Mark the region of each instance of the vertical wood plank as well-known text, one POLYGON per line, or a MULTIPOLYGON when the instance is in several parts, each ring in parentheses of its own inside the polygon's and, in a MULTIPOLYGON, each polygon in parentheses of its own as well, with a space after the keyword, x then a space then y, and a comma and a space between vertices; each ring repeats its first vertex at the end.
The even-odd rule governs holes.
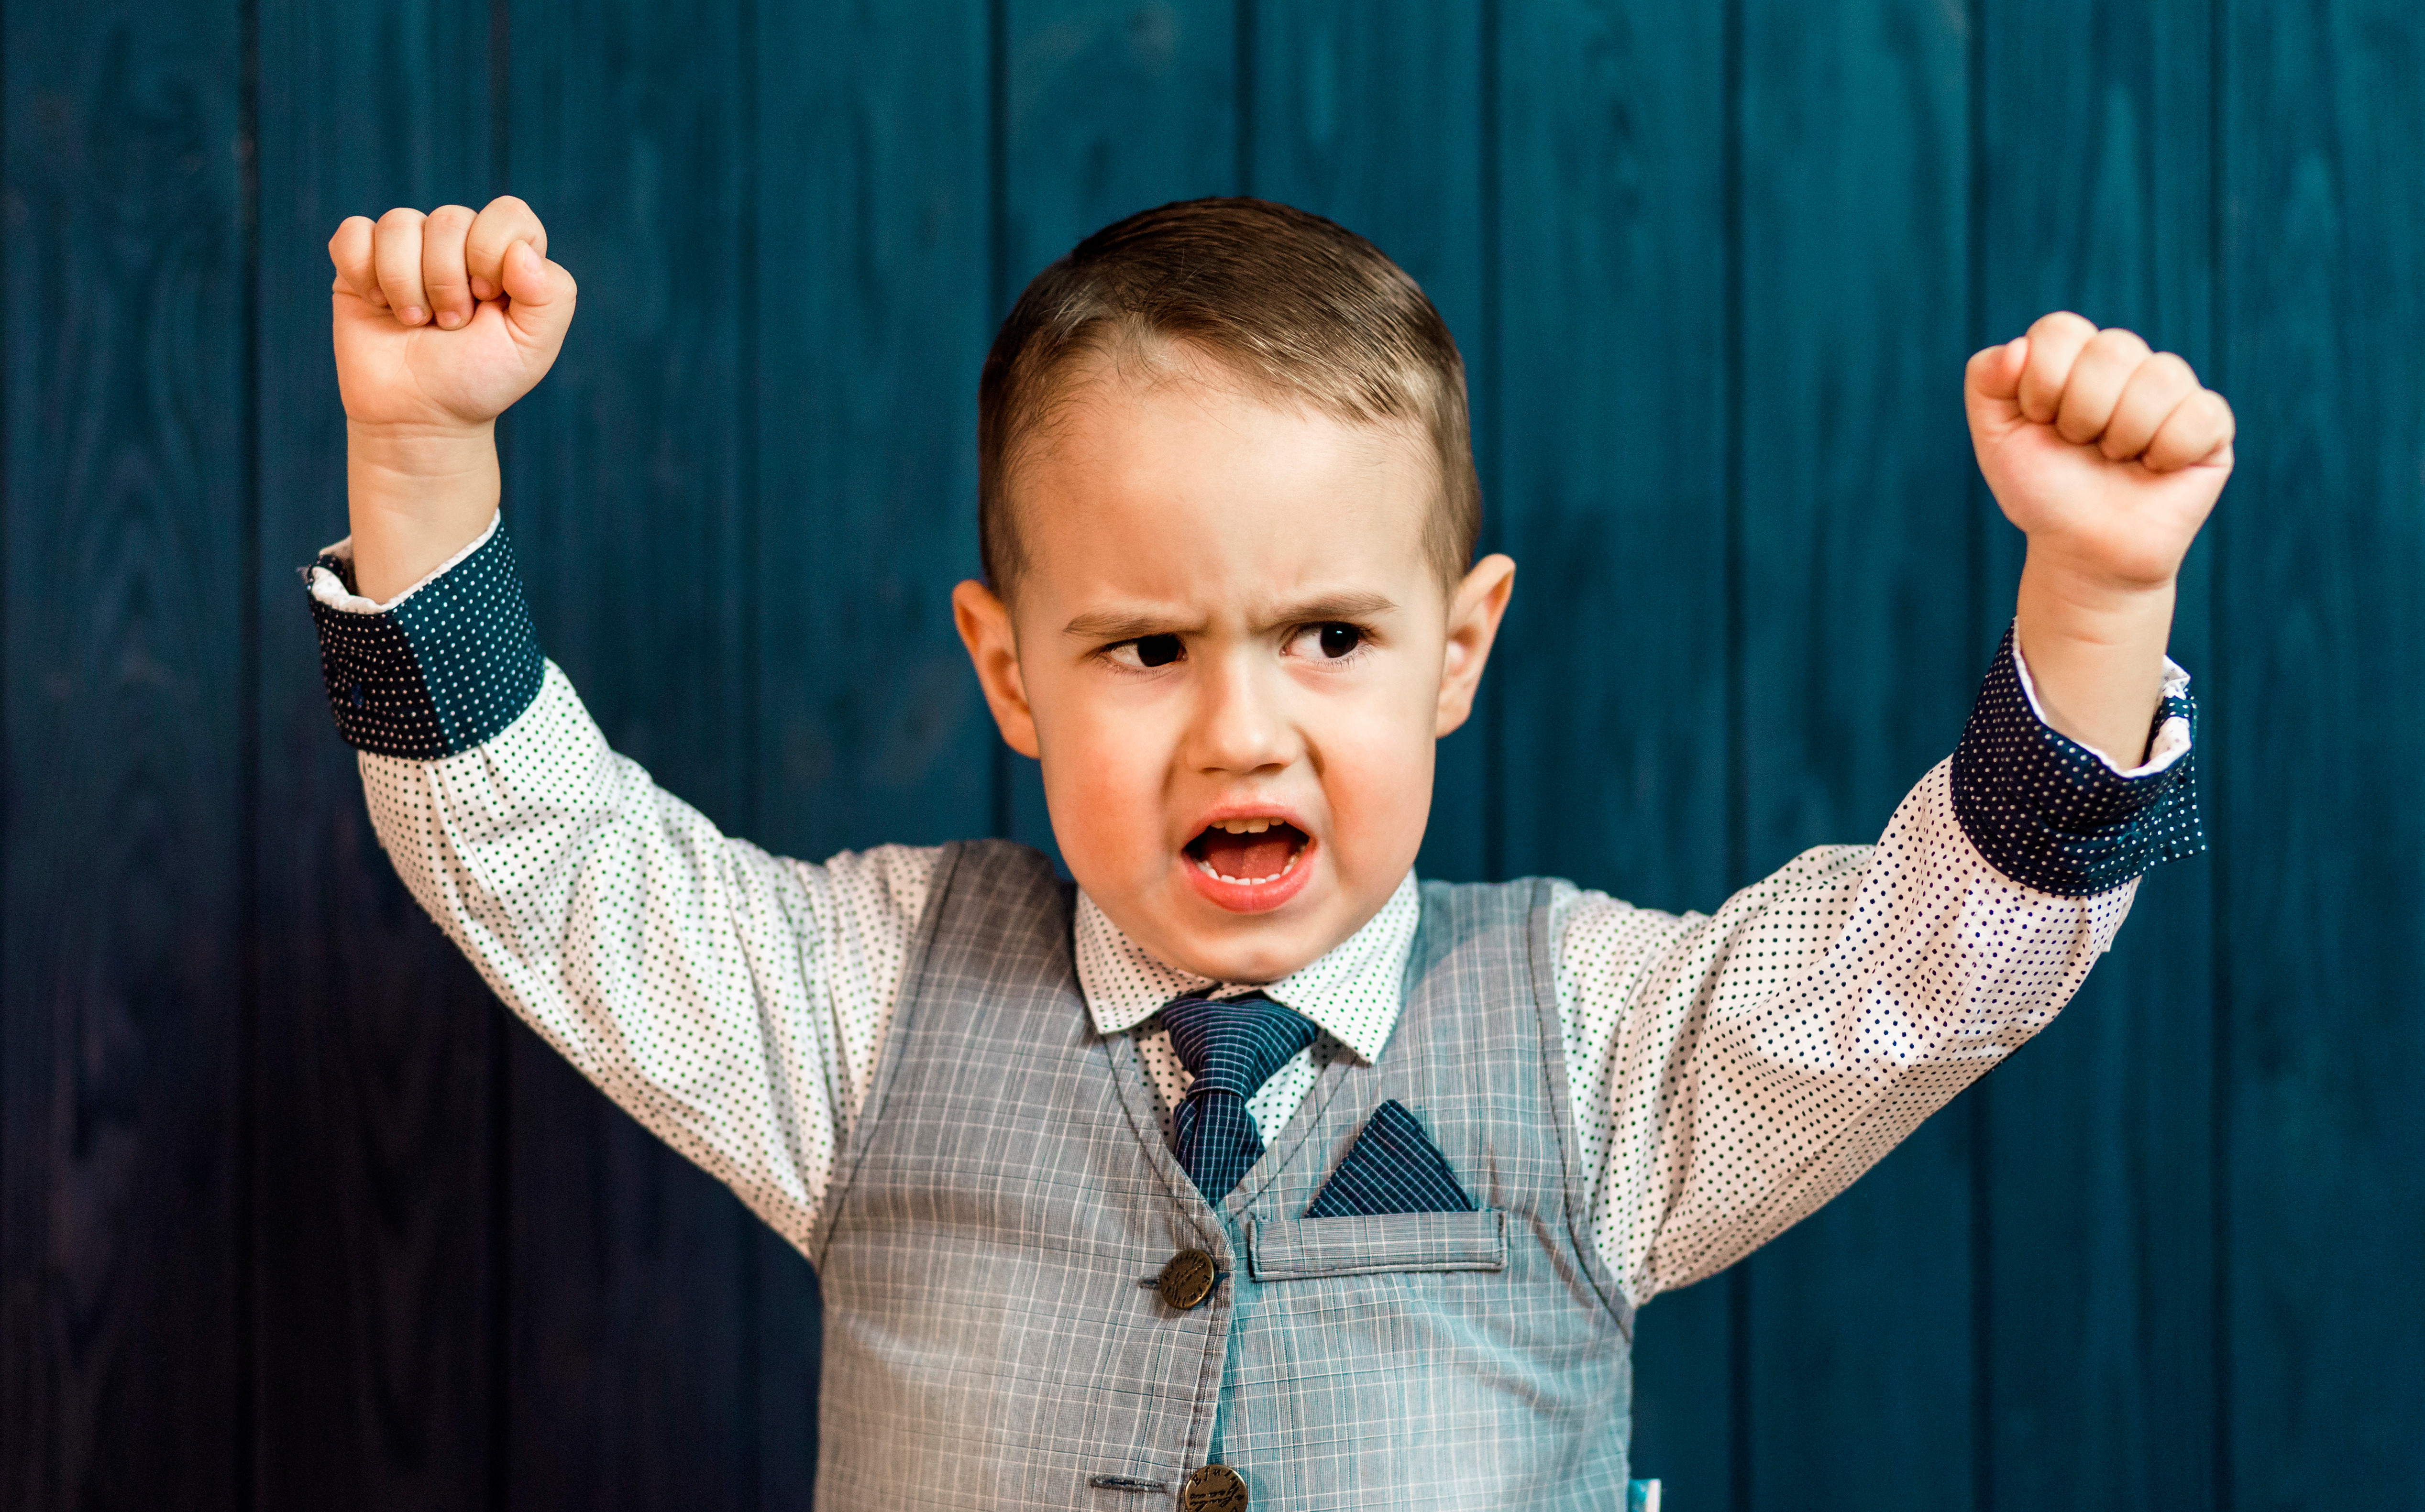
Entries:
MULTIPOLYGON (((1477 7, 1450 0, 1393 4, 1381 0, 1320 0, 1260 11, 1251 32, 1252 91, 1242 183, 1252 193, 1323 215, 1371 239, 1421 283, 1459 341, 1476 406, 1486 403, 1493 381, 1482 365, 1494 345, 1484 327, 1483 74, 1486 52, 1477 7)), ((1486 769, 1488 708, 1438 748, 1432 816, 1417 867, 1422 875, 1463 880, 1486 875, 1492 849, 1484 830, 1495 807, 1486 769)), ((1486 505, 1499 532, 1506 531, 1505 501, 1486 495, 1486 505)))
POLYGON ((1520 565, 1499 675, 1504 691, 1508 865, 1513 872, 1553 872, 1660 907, 1713 907, 1726 888, 1725 748, 1726 620, 1724 72, 1718 11, 1600 3, 1509 7, 1503 71, 1503 540, 1520 565))
MULTIPOLYGON (((1714 907, 1728 884, 1726 731, 1726 66, 1721 8, 1566 0, 1502 8, 1501 309, 1499 537, 1520 569, 1498 662, 1505 761, 1495 777, 1504 807, 1506 871, 1565 875, 1653 907, 1714 907)), ((1729 1299, 1723 1281, 1657 1301, 1644 1312, 1637 1346, 1637 1472, 1662 1477, 1679 1504, 1723 1506, 1730 1479, 1729 1299)))
MULTIPOLYGON (((884 842, 928 843, 986 833, 992 825, 993 728, 951 621, 951 585, 975 573, 974 390, 989 334, 988 35, 984 8, 952 3, 759 8, 756 56, 760 227, 757 247, 757 624, 761 794, 757 837, 784 853, 814 857, 884 842)), ((808 1263, 763 1227, 755 1233, 761 1506, 807 1507, 815 1472, 819 1313, 808 1263)))
POLYGON ((1236 7, 1229 0, 1009 0, 1005 12, 1004 163, 1007 180, 1004 251, 1009 294, 1086 234, 1126 215, 1170 200, 1237 192, 1236 7))
POLYGON ((0 1101, 0 1444, 7 1445, 0 1502, 11 1507, 233 1507, 244 1495, 241 1148, 246 1018, 248 554, 253 527, 246 351, 248 204, 243 17, 236 5, 6 5, 6 271, 5 850, 0 1101))
MULTIPOLYGON (((1804 8, 1777 0, 1745 0, 1742 61, 1742 424, 1745 808, 1750 868, 1765 872, 1811 844, 1872 838, 1913 782, 1951 749, 1991 646, 1970 644, 1967 511, 1977 503, 1958 387, 1967 350, 1967 42, 1962 12, 1928 0, 1845 0, 1815 25, 1804 8)), ((1969 1151, 1962 1109, 1931 1122, 1853 1190, 1749 1263, 1751 1504, 1759 1507, 1963 1506, 1974 1489, 1969 1151)))
MULTIPOLYGON (((527 0, 511 10, 509 182, 549 223, 552 253, 581 279, 584 309, 554 373, 506 422, 506 520, 516 534, 544 648, 565 667, 616 747, 728 828, 749 812, 752 694, 748 665, 748 455, 749 53, 736 7, 681 13, 631 0, 603 7, 527 0)), ((739 1507, 753 1496, 755 1407, 745 1341, 754 1234, 738 1202, 611 1106, 533 1036, 516 1031, 510 1071, 510 1505, 739 1507)))
POLYGON ((263 393, 279 397, 260 414, 263 544, 255 590, 264 631, 259 725, 264 804, 278 820, 256 828, 262 891, 256 1233, 258 1500, 263 1506, 393 1508, 479 1505, 488 1492, 492 1456, 494 1097, 500 1006, 403 888, 369 828, 354 757, 330 728, 296 566, 345 530, 345 430, 329 355, 327 238, 345 215, 488 198, 488 5, 470 0, 336 8, 272 0, 260 8, 262 231, 258 336, 263 393))
MULTIPOLYGON (((1131 213, 1168 201, 1238 192, 1237 10, 1231 0, 1004 0, 1003 201, 998 250, 999 320, 1028 279, 1092 231, 1131 213)), ((1056 856, 1036 763, 1006 752, 1009 835, 1056 856)))
POLYGON ((2242 420, 2240 470, 2217 523, 2218 792, 2224 896, 2218 925, 2226 1049, 2224 1284, 2228 1389, 2224 1504, 2251 1509, 2417 1504, 2418 1443, 2425 1440, 2425 1313, 2413 1278, 2425 1245, 2425 1025, 2417 984, 2425 975, 2425 814, 2416 781, 2420 718, 2412 691, 2425 684, 2425 379, 2415 356, 2425 343, 2425 212, 2417 166, 2425 133, 2425 12, 2399 0, 2342 0, 2310 7, 2227 7, 2226 219, 2223 311, 2227 386, 2242 420))
POLYGON ((885 842, 931 843, 985 833, 991 818, 988 767, 996 736, 951 620, 950 588, 975 572, 974 391, 988 340, 988 42, 983 10, 961 5, 855 3, 815 11, 766 7, 758 29, 760 192, 764 205, 758 247, 759 667, 764 841, 784 852, 811 857, 885 842))
MULTIPOLYGON (((2127 929, 2062 1019, 1980 1088, 1985 1122, 1987 1484, 1994 1506, 2200 1509, 2214 1506, 2215 1419, 2210 868, 2203 862, 2165 867, 2144 880, 2127 929)), ((2050 309, 2075 308, 2102 325, 2126 325, 2211 372, 2210 8, 2201 0, 2112 8, 2065 0, 2032 7, 1983 7, 1981 344, 2008 338, 2050 309)), ((1983 502, 1988 546, 1982 643, 2009 622, 2023 540, 1983 502)), ((2206 547, 2187 567, 2171 651, 2210 692, 2206 547)))

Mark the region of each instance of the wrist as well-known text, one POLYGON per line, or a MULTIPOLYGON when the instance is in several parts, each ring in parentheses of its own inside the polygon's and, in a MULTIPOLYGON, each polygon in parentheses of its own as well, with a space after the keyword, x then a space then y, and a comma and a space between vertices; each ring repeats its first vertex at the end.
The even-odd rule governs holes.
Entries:
POLYGON ((471 427, 373 425, 348 421, 348 491, 356 583, 362 596, 383 602, 425 577, 485 531, 497 507, 501 485, 492 422, 471 427))
POLYGON ((2176 596, 2176 582, 2119 583, 2104 578, 2069 571, 2032 553, 2023 572, 2016 600, 2015 631, 2047 722, 2060 733, 2128 767, 2142 760, 2161 693, 2162 669, 2176 596))
POLYGON ((2176 579, 2170 577, 2150 581, 2126 580, 2076 567, 2032 550, 2026 558, 2016 595, 2019 616, 2042 636, 2097 645, 2139 646, 2154 636, 2160 652, 2168 631, 2176 597, 2176 579))

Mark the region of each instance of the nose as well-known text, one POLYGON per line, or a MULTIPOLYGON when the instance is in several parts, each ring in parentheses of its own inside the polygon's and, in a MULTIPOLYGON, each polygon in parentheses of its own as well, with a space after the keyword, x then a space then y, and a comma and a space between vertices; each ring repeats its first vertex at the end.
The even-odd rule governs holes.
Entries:
POLYGON ((1292 714, 1287 678, 1270 660, 1244 648, 1226 657, 1205 659, 1187 743, 1187 759, 1201 772, 1238 774, 1283 770, 1303 756, 1304 744, 1292 714))

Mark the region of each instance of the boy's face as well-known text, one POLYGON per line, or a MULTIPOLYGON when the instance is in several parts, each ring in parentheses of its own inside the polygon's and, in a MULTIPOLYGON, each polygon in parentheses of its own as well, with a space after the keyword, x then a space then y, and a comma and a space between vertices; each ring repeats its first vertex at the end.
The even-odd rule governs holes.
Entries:
POLYGON ((1269 981, 1308 964, 1372 918, 1412 866, 1428 817, 1436 740, 1464 722, 1512 583, 1513 563, 1491 556, 1447 596, 1421 547, 1435 469, 1420 437, 1273 405, 1242 392, 1217 369, 1198 365, 1132 379, 1100 366, 1084 379, 1016 471, 1017 523, 1025 567, 1008 606, 973 581, 955 592, 956 613, 1005 740, 1040 761, 1054 834, 1072 876, 1115 923, 1166 963, 1221 981, 1269 981))

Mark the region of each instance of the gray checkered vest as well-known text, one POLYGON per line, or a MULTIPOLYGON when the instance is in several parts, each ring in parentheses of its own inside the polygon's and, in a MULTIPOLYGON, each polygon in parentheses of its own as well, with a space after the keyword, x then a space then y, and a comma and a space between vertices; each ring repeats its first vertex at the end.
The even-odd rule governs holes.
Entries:
POLYGON ((817 1504, 822 1512, 872 1508, 1168 1508, 1190 1472, 1211 1461, 1235 1467, 1261 1509, 1622 1508, 1627 1486, 1630 1313, 1587 1240, 1586 1182, 1573 1142, 1549 941, 1546 883, 1425 887, 1401 1019, 1376 1065, 1332 1063, 1241 1185, 1215 1209, 1204 1202, 1171 1153, 1132 1036, 1095 1033, 1073 969, 1072 892, 1036 853, 1000 841, 949 847, 939 864, 875 1083, 843 1153, 812 1248, 827 1306, 817 1504), (1393 1096, 1417 1112, 1483 1212, 1309 1219, 1301 1216, 1379 1104, 1393 1096), (1145 1282, 1184 1248, 1210 1252, 1223 1276, 1207 1302, 1180 1312, 1145 1282))

